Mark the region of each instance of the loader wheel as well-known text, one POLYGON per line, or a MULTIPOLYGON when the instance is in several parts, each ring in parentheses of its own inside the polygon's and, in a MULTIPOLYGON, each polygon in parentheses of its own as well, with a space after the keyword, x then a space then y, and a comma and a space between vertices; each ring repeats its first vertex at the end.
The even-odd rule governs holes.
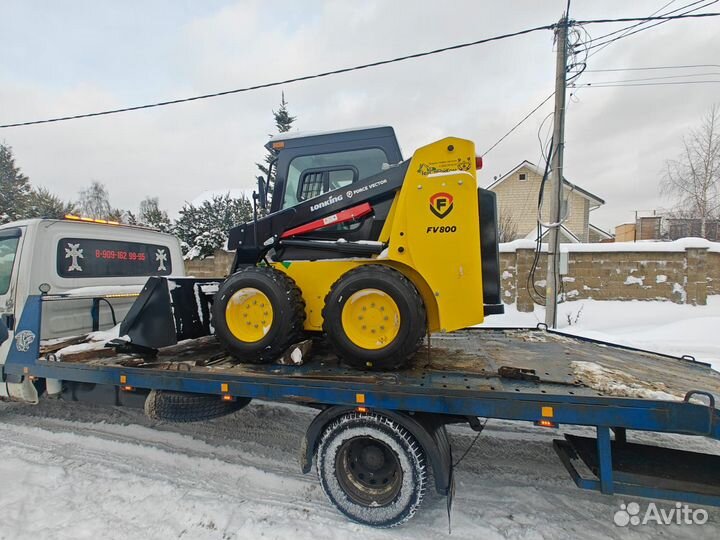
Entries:
POLYGON ((401 273, 387 266, 373 264, 360 267, 345 274, 333 285, 325 300, 323 330, 339 357, 351 366, 362 369, 398 369, 419 349, 426 332, 426 315, 423 302, 415 286, 401 273))
POLYGON ((244 268, 232 275, 220 286, 213 303, 213 318, 216 336, 230 354, 241 362, 254 363, 268 363, 278 358, 292 345, 301 339, 305 317, 304 302, 299 289, 293 280, 281 272, 269 267, 253 267, 244 268))

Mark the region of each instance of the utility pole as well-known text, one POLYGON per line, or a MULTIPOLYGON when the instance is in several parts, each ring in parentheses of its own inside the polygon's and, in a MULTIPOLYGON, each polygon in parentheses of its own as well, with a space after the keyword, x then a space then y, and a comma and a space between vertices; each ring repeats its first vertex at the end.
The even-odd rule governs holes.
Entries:
POLYGON ((546 305, 545 324, 550 328, 557 328, 557 297, 560 286, 560 260, 559 253, 560 225, 562 218, 564 134, 565 115, 568 26, 568 13, 566 12, 560 21, 556 32, 557 40, 556 71, 555 102, 552 159, 552 172, 550 184, 550 225, 548 237, 548 262, 546 288, 546 305))

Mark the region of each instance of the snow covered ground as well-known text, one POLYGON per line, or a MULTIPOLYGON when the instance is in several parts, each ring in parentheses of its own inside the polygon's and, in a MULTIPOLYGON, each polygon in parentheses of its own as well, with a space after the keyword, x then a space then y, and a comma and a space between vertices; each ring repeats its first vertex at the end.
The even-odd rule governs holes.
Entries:
MULTIPOLYGON (((44 401, 38 406, 0 402, 0 540, 29 539, 135 538, 232 539, 274 538, 313 539, 391 539, 448 538, 445 500, 430 491, 418 515, 401 528, 377 531, 348 522, 326 499, 314 473, 301 475, 298 463, 299 442, 314 413, 296 406, 255 402, 238 413, 208 422, 176 425, 150 421, 138 410, 44 401)), ((552 439, 560 436, 556 430, 537 428, 530 424, 492 420, 456 471, 457 491, 454 505, 452 538, 574 539, 583 538, 720 538, 720 509, 708 509, 709 522, 702 526, 615 526, 612 516, 628 498, 606 496, 576 488, 552 449, 552 439)), ((692 354, 720 368, 720 298, 711 298, 708 307, 696 307, 654 302, 569 302, 559 308, 563 330, 672 353, 692 354)), ((630 433, 631 439, 720 455, 720 443, 700 438, 630 433)), ((489 325, 535 326, 543 313, 523 314, 512 309, 504 316, 488 318, 489 325)), ((476 434, 464 427, 449 429, 457 458, 470 444, 476 434)), ((575 428, 562 430, 592 436, 590 429, 575 428)), ((673 509, 673 504, 660 502, 659 508, 673 509)))
MULTIPOLYGON (((33 407, 0 402, 0 539, 166 538, 217 539, 291 538, 296 539, 403 539, 448 538, 445 500, 430 492, 417 516, 404 526, 390 530, 376 530, 350 523, 327 502, 314 473, 302 476, 297 463, 298 443, 313 414, 298 407, 255 402, 236 414, 200 424, 173 425, 151 422, 138 410, 94 407, 55 401, 33 407)), ((674 538, 717 538, 720 531, 720 509, 709 509, 709 522, 703 526, 638 526, 630 529, 614 526, 613 516, 625 499, 577 489, 550 447, 556 430, 536 428, 527 423, 515 423, 493 420, 456 471, 457 487, 450 538, 519 538, 526 539, 631 538, 652 539, 662 534, 674 538)), ((720 445, 707 440, 660 436, 664 444, 720 454, 720 445)), ((453 427, 450 434, 459 456, 476 435, 467 428, 453 427)), ((631 434, 635 439, 646 440, 647 435, 631 434)), ((577 433, 591 434, 591 430, 575 429, 577 433)), ((665 508, 672 508, 672 503, 658 503, 665 508)))
MULTIPOLYGON (((562 303, 558 308, 558 328, 564 332, 678 356, 688 354, 699 360, 710 362, 716 370, 720 370, 720 296, 709 296, 707 306, 678 305, 670 302, 652 301, 609 301, 581 300, 562 303)), ((536 307, 535 313, 520 313, 514 306, 507 306, 505 315, 488 317, 483 326, 505 326, 534 327, 540 322, 544 322, 545 313, 543 307, 536 307)))

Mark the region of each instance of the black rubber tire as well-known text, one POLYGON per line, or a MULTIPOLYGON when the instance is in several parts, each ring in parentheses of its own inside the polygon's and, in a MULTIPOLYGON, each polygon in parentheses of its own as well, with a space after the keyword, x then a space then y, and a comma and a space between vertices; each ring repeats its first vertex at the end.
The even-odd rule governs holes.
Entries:
POLYGON ((305 317, 305 305, 300 290, 292 279, 285 274, 270 267, 259 267, 251 266, 240 270, 226 279, 221 285, 213 300, 213 319, 216 335, 220 342, 231 355, 239 361, 245 363, 268 363, 277 359, 292 345, 302 339, 305 317), (235 292, 246 287, 253 287, 264 293, 271 302, 273 310, 273 321, 267 334, 257 342, 249 343, 238 340, 229 329, 225 317, 227 303, 235 292))
POLYGON ((427 329, 426 312, 422 298, 412 282, 397 270, 380 264, 367 264, 346 273, 335 282, 326 297, 323 312, 323 329, 336 354, 346 363, 358 369, 390 370, 400 368, 412 357, 422 344, 427 329), (391 343, 380 349, 371 350, 362 348, 356 345, 347 337, 342 324, 342 312, 346 301, 353 293, 366 288, 378 289, 390 295, 397 305, 400 313, 400 328, 397 336, 391 343))
POLYGON ((325 493, 332 503, 351 520, 366 525, 383 528, 394 527, 410 519, 421 505, 428 484, 428 469, 425 455, 421 446, 414 436, 401 425, 386 417, 375 413, 363 414, 353 412, 344 415, 334 421, 323 433, 316 454, 316 466, 320 482, 325 493), (399 480, 400 487, 392 500, 381 505, 370 503, 363 504, 357 501, 355 496, 343 487, 344 481, 338 475, 346 477, 342 460, 342 449, 353 440, 360 440, 370 438, 374 444, 378 441, 394 453, 401 476, 399 480))
POLYGON ((157 390, 152 390, 146 398, 144 407, 145 413, 151 419, 178 423, 202 421, 219 417, 238 411, 251 402, 250 398, 238 398, 234 401, 223 401, 219 395, 200 394, 157 390))

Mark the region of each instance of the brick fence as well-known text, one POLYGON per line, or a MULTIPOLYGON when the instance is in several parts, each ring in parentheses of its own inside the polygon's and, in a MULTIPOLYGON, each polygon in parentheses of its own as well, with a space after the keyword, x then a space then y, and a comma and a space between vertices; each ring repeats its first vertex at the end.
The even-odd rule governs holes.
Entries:
MULTIPOLYGON (((566 274, 562 277, 564 293, 567 299, 628 300, 658 300, 697 305, 706 305, 708 295, 720 293, 720 244, 697 239, 683 239, 673 242, 654 242, 599 244, 564 244, 560 250, 567 252, 568 261, 566 274)), ((503 301, 507 304, 517 303, 518 311, 533 311, 533 302, 528 289, 528 279, 535 254, 533 241, 521 240, 501 245, 501 278, 503 301)), ((542 252, 535 275, 535 288, 543 294, 546 285, 547 259, 546 254, 542 252)))
MULTIPOLYGON (((626 300, 658 300, 697 305, 706 305, 708 295, 720 294, 720 244, 698 239, 691 238, 668 242, 651 242, 596 244, 563 244, 561 250, 568 253, 568 272, 563 277, 564 293, 568 299, 626 300)), ((517 303, 518 311, 532 311, 534 305, 527 286, 534 255, 534 241, 518 240, 500 246, 502 298, 505 304, 517 303)), ((220 250, 214 256, 201 260, 185 261, 186 274, 199 277, 223 277, 228 274, 234 254, 220 250)), ((547 264, 546 255, 542 252, 535 278, 536 289, 544 293, 547 264)))

